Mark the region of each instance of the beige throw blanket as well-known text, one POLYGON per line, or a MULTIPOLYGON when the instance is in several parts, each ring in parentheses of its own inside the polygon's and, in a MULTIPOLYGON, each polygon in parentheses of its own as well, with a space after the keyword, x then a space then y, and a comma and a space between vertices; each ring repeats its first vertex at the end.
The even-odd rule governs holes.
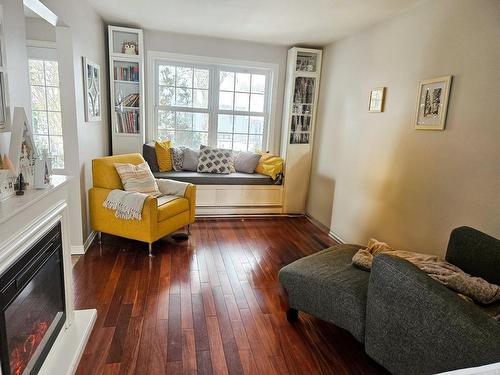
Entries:
POLYGON ((137 192, 126 191, 115 189, 110 191, 106 199, 102 204, 106 208, 115 210, 115 217, 122 219, 129 220, 133 219, 138 220, 142 220, 142 211, 144 203, 148 196, 149 195, 137 192))
POLYGON ((500 301, 500 286, 492 284, 481 278, 472 276, 466 273, 459 268, 447 262, 443 259, 437 256, 423 254, 405 251, 395 250, 385 243, 372 239, 371 238, 366 249, 360 249, 354 256, 352 260, 353 264, 363 269, 370 270, 374 256, 382 253, 387 254, 405 259, 414 264, 432 278, 440 282, 449 288, 478 302, 484 304, 489 304, 500 301))

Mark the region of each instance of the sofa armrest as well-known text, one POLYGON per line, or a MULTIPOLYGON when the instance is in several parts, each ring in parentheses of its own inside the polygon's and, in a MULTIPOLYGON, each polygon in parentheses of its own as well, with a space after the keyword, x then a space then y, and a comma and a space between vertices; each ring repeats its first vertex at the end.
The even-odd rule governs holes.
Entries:
POLYGON ((500 361, 500 324, 471 303, 464 301, 455 293, 431 278, 408 261, 386 255, 380 255, 375 258, 370 277, 367 303, 365 344, 367 353, 390 371, 397 374, 424 374, 482 365, 500 361))
POLYGON ((142 216, 142 220, 131 220, 127 221, 127 225, 123 227, 123 220, 115 218, 113 210, 105 208, 103 204, 111 190, 103 188, 94 188, 89 189, 89 205, 91 226, 94 230, 112 234, 120 235, 124 237, 138 239, 145 242, 151 242, 151 235, 156 227, 158 214, 157 211, 157 199, 151 196, 147 197, 143 207, 142 216), (130 236, 125 234, 130 232, 130 236))
POLYGON ((194 223, 195 219, 196 209, 196 185, 190 184, 189 184, 185 192, 185 198, 188 199, 190 207, 190 223, 194 223))

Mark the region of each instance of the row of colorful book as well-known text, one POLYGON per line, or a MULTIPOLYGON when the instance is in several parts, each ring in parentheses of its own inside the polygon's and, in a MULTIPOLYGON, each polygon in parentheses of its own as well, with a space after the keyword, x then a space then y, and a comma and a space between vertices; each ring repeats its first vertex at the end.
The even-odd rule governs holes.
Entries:
POLYGON ((115 80, 129 81, 138 82, 139 80, 139 67, 134 65, 135 66, 131 66, 125 67, 126 66, 119 67, 115 66, 114 69, 114 74, 115 80))
POLYGON ((133 111, 116 111, 117 119, 117 133, 129 133, 136 134, 140 132, 139 127, 139 115, 138 111, 133 110, 133 111))

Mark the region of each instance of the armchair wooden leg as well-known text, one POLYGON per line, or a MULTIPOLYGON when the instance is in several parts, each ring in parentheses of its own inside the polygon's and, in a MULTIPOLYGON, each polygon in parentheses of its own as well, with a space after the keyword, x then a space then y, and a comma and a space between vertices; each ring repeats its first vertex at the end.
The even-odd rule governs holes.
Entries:
POLYGON ((97 232, 98 242, 100 245, 102 242, 102 232, 98 231, 100 232, 97 232))
POLYGON ((152 253, 152 243, 148 243, 149 258, 150 257, 154 257, 154 255, 152 253))
POLYGON ((289 308, 286 313, 286 316, 289 323, 293 323, 297 321, 298 319, 298 310, 291 308, 289 308))
POLYGON ((190 224, 188 224, 187 227, 187 232, 188 236, 191 235, 190 228, 190 224))

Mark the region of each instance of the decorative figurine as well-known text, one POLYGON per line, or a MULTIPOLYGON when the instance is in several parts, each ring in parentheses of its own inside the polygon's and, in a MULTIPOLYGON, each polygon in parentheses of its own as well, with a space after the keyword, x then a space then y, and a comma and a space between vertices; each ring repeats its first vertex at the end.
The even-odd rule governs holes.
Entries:
POLYGON ((15 185, 16 193, 17 197, 18 196, 24 195, 24 191, 26 186, 22 173, 20 173, 17 179, 17 181, 15 185))
POLYGON ((132 41, 124 41, 122 45, 122 53, 129 55, 137 55, 138 53, 137 47, 137 43, 132 41))

